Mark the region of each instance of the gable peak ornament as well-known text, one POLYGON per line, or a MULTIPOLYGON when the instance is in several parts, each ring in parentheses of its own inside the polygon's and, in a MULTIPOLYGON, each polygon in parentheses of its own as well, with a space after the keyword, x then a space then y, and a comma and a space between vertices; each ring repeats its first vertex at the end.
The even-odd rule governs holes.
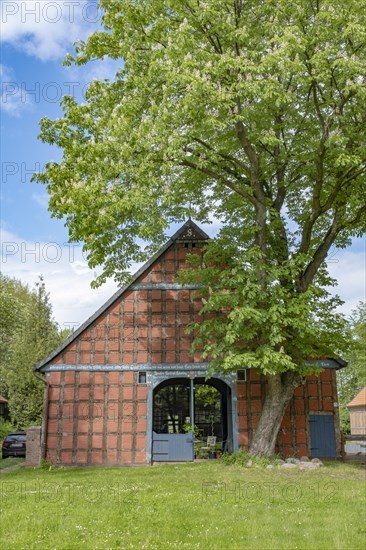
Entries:
POLYGON ((173 237, 172 240, 189 241, 205 241, 209 239, 209 236, 197 225, 190 218, 173 237))

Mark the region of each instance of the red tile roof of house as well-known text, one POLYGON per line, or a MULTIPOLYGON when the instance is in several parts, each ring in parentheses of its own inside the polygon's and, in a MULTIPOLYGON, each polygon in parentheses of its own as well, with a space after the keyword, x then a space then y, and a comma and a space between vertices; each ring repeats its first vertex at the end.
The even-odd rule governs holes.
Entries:
POLYGON ((347 407, 355 407, 365 405, 366 407, 366 385, 355 397, 351 402, 347 404, 347 407))

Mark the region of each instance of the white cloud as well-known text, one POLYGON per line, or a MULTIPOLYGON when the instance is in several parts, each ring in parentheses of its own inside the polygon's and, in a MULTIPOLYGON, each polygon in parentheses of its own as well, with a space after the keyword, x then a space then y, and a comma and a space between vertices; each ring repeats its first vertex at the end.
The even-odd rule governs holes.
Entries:
POLYGON ((83 39, 100 25, 101 13, 97 6, 97 0, 54 0, 50 1, 28 0, 1 0, 1 12, 2 32, 1 41, 7 43, 28 54, 36 57, 44 61, 63 57, 72 43, 79 39, 83 39))
POLYGON ((37 193, 33 193, 32 195, 32 199, 42 208, 47 210, 48 208, 49 201, 49 197, 47 193, 43 192, 39 192, 37 193))
POLYGON ((25 110, 29 110, 32 106, 32 102, 29 95, 25 91, 23 87, 17 82, 13 71, 11 68, 1 64, 0 67, 1 90, 0 101, 0 106, 2 110, 10 116, 19 117, 25 110))
POLYGON ((1 230, 2 271, 4 275, 15 277, 32 287, 38 279, 39 275, 43 275, 53 308, 54 317, 61 327, 75 326, 82 323, 110 298, 117 289, 116 284, 111 280, 98 289, 91 289, 90 284, 96 276, 95 272, 89 269, 81 251, 81 247, 65 243, 30 242, 6 230, 1 230))
POLYGON ((361 250, 357 253, 351 249, 339 250, 335 253, 328 264, 330 275, 338 281, 338 285, 330 290, 333 294, 338 294, 345 302, 341 309, 346 315, 350 315, 352 310, 356 308, 359 301, 366 301, 366 257, 365 250, 361 250))

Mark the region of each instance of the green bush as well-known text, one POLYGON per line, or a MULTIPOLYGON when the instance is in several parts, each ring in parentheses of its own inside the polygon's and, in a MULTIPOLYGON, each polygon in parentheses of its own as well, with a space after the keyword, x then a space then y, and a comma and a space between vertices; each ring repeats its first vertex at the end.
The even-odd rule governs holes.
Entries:
POLYGON ((0 419, 0 442, 2 442, 7 434, 12 431, 15 431, 15 428, 13 424, 9 421, 5 421, 2 419, 0 419))

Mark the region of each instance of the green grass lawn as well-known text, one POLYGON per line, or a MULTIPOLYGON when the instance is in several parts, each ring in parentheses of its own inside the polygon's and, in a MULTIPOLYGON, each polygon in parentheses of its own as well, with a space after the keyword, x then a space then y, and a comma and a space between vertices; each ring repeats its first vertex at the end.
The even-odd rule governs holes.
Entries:
POLYGON ((365 550, 365 470, 357 466, 334 463, 316 471, 307 471, 255 468, 245 468, 235 465, 227 466, 217 461, 207 461, 202 463, 119 469, 21 469, 1 475, 1 534, 0 547, 8 549, 126 549, 162 549, 179 548, 264 550, 268 549, 365 550))
POLYGON ((21 463, 25 461, 25 458, 14 457, 10 457, 3 459, 1 458, 1 454, 0 457, 0 470, 2 470, 8 468, 9 466, 13 466, 19 463, 21 463))

